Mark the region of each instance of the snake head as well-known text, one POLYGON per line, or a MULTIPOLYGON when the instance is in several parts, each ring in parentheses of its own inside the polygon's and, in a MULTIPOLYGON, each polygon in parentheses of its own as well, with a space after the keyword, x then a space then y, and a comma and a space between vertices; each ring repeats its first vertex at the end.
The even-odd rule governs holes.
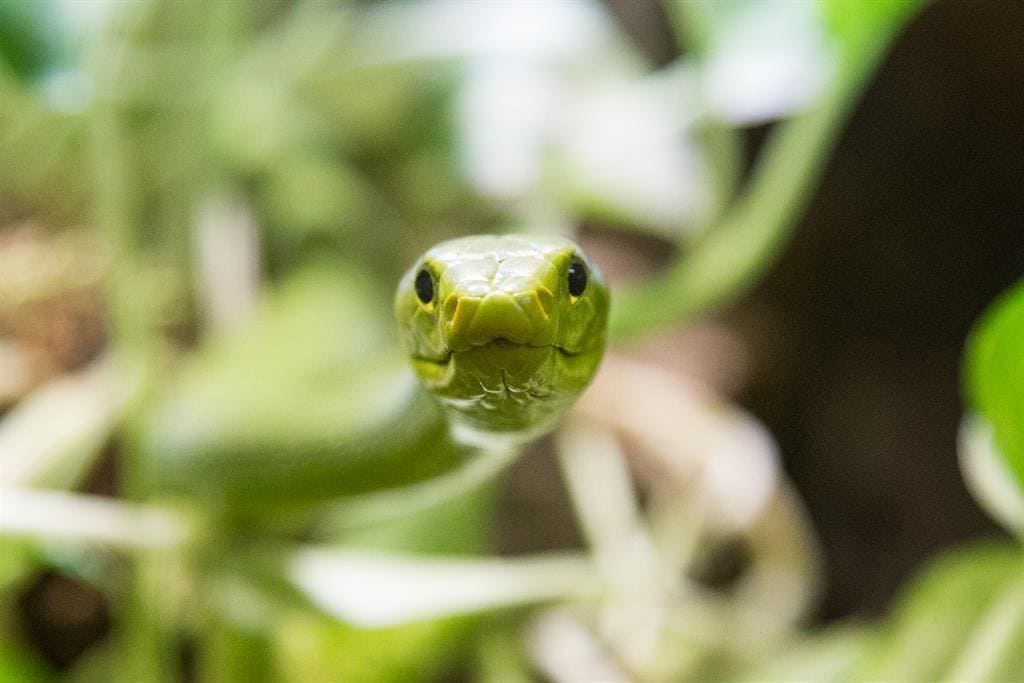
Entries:
POLYGON ((395 311, 401 335, 415 371, 423 385, 454 411, 458 424, 482 432, 542 432, 548 430, 590 380, 598 367, 605 346, 609 293, 601 273, 576 244, 562 237, 510 235, 467 237, 444 242, 429 250, 401 279, 395 299, 395 311))

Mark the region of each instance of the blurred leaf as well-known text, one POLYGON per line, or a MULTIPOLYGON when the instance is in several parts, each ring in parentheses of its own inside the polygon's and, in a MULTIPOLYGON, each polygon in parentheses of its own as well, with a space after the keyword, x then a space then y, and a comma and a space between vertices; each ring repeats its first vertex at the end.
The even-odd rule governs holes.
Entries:
POLYGON ((859 53, 876 50, 881 37, 897 29, 923 6, 927 4, 928 0, 872 0, 868 2, 861 0, 818 0, 830 30, 839 42, 845 54, 850 57, 859 53))
MULTIPOLYGON (((644 76, 640 73, 616 81, 605 78, 577 84, 572 103, 546 113, 547 118, 555 118, 561 124, 544 135, 553 138, 542 146, 546 160, 545 179, 557 199, 585 215, 626 223, 637 223, 672 239, 692 224, 706 197, 699 152, 696 148, 689 125, 698 114, 693 74, 688 68, 676 68, 644 76)), ((495 91, 507 90, 508 84, 500 82, 490 87, 495 91)))
POLYGON ((187 496, 266 515, 283 506, 307 506, 331 497, 368 492, 430 478, 457 465, 464 455, 449 442, 437 405, 417 389, 397 348, 389 312, 392 287, 344 264, 328 263, 302 269, 270 294, 251 324, 207 344, 183 367, 180 380, 143 415, 138 425, 138 444, 147 459, 156 491, 187 496))
POLYGON ((462 620, 435 621, 377 630, 365 630, 301 613, 296 613, 284 618, 276 630, 275 642, 282 680, 299 681, 343 681, 347 683, 397 683, 434 681, 452 668, 466 639, 468 623, 462 620))
MULTIPOLYGON (((791 235, 844 122, 865 83, 902 23, 920 3, 909 0, 901 11, 877 15, 870 25, 878 30, 869 41, 851 28, 832 79, 806 108, 772 131, 762 148, 745 187, 689 250, 679 250, 674 262, 659 277, 621 288, 610 319, 610 335, 613 342, 703 314, 740 293, 772 264, 791 235)), ((870 3, 844 2, 846 8, 865 6, 870 3)))
POLYGON ((459 559, 441 556, 427 557, 342 549, 311 548, 296 552, 287 569, 290 580, 315 604, 342 621, 367 627, 382 627, 569 598, 579 599, 596 595, 601 582, 591 561, 582 555, 554 554, 515 558, 473 558, 459 559))
POLYGON ((36 94, 17 83, 7 69, 0 62, 0 217, 7 215, 32 214, 39 216, 55 216, 64 221, 80 221, 88 204, 89 183, 86 174, 85 122, 83 117, 56 111, 50 107, 36 94))
POLYGON ((358 258, 369 252, 388 253, 389 237, 393 239, 397 215, 381 193, 344 161, 317 154, 300 152, 283 156, 267 173, 260 202, 277 237, 288 247, 316 244, 333 243, 350 258, 358 258), (370 225, 376 227, 372 232, 365 229, 370 225))
POLYGON ((36 566, 34 554, 30 545, 20 539, 2 538, 3 552, 0 552, 0 592, 5 591, 20 580, 36 566))
POLYGON ((17 649, 13 645, 0 641, 0 683, 35 683, 55 680, 53 674, 49 672, 42 662, 37 661, 30 653, 17 649))
POLYGON ((984 420, 976 416, 966 416, 961 424, 958 451, 962 474, 969 489, 976 499, 993 518, 1024 540, 1024 489, 1019 486, 1005 457, 1000 453, 995 445, 991 426, 984 420))
MULTIPOLYGON (((468 646, 470 630, 477 628, 475 619, 448 619, 377 629, 365 629, 342 623, 326 612, 294 609, 306 601, 289 585, 281 583, 286 564, 282 565, 279 553, 258 542, 251 553, 226 548, 226 565, 246 574, 252 581, 247 589, 236 580, 219 581, 214 591, 220 611, 229 622, 215 624, 214 660, 203 665, 221 672, 259 667, 261 652, 245 652, 248 645, 274 657, 255 678, 250 672, 241 676, 244 680, 377 681, 436 680, 436 676, 450 667, 450 661, 468 646)), ((485 487, 457 496, 438 505, 377 524, 370 524, 331 540, 333 544, 364 548, 385 548, 394 552, 477 553, 484 551, 492 524, 493 487, 485 487)), ((213 680, 234 680, 240 677, 212 674, 213 680)))
POLYGON ((175 547, 187 540, 191 532, 188 521, 175 512, 158 508, 133 504, 108 497, 34 489, 6 487, 0 489, 4 505, 0 519, 0 537, 27 537, 35 539, 54 539, 76 543, 94 543, 134 549, 175 547))
POLYGON ((761 0, 744 0, 728 2, 669 2, 668 6, 684 36, 690 40, 700 58, 700 94, 715 117, 733 124, 747 125, 787 116, 811 103, 827 84, 834 70, 835 51, 819 6, 812 2, 773 2, 761 0))
POLYGON ((200 680, 221 681, 244 681, 248 683, 270 682, 281 680, 281 673, 274 658, 274 639, 264 632, 232 627, 222 622, 210 620, 205 625, 202 635, 202 651, 199 666, 202 675, 200 680))
POLYGON ((793 643, 779 655, 737 677, 736 681, 784 681, 788 683, 840 683, 847 681, 872 638, 873 633, 864 628, 843 627, 829 629, 793 643))
POLYGON ((3 454, 0 485, 66 488, 74 486, 89 468, 140 385, 114 357, 108 357, 79 374, 62 377, 38 389, 16 406, 0 423, 0 450, 3 454))
POLYGON ((796 643, 772 660, 736 678, 741 681, 784 681, 791 682, 898 681, 902 683, 941 681, 1001 682, 1021 680, 1024 673, 1024 650, 1018 646, 1024 641, 1024 553, 1012 545, 991 543, 955 550, 930 565, 904 592, 887 623, 869 630, 860 627, 829 630, 796 643))
POLYGON ((1018 486, 1024 491, 1024 279, 999 298, 987 311, 976 325, 969 339, 966 358, 966 392, 971 406, 992 427, 996 452, 1004 459, 1018 486))
POLYGON ((528 659, 520 629, 520 624, 515 621, 491 619, 479 637, 475 661, 475 682, 480 683, 534 683, 535 679, 532 673, 532 666, 528 659))
POLYGON ((912 583, 894 610, 891 623, 886 625, 853 679, 860 681, 898 681, 905 683, 945 680, 981 683, 1024 679, 1024 604, 1024 554, 1019 547, 1005 544, 985 544, 956 550, 940 558, 912 583))
POLYGON ((52 0, 0 0, 0 61, 6 61, 23 80, 37 79, 56 67, 66 59, 67 51, 63 36, 54 12, 55 4, 52 0))
POLYGON ((338 534, 332 539, 334 543, 344 546, 386 551, 431 554, 466 554, 478 552, 484 548, 488 539, 495 505, 494 484, 480 487, 465 494, 449 498, 426 510, 364 526, 338 534))

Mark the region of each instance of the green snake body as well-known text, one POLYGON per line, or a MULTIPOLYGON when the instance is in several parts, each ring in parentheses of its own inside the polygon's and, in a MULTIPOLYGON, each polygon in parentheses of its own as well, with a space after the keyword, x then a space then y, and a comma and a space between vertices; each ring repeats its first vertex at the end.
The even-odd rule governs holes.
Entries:
MULTIPOLYGON (((609 302, 607 289, 597 268, 576 245, 565 239, 544 236, 466 237, 431 248, 402 279, 393 303, 412 374, 395 346, 395 328, 385 315, 387 297, 363 270, 333 261, 310 263, 271 289, 251 324, 209 343, 182 368, 176 383, 139 417, 134 438, 147 464, 147 478, 161 495, 205 498, 238 514, 281 522, 283 510, 314 509, 318 501, 356 499, 395 490, 404 501, 411 487, 450 480, 478 481, 514 456, 519 446, 553 427, 594 374, 602 356, 609 302), (586 274, 586 287, 574 295, 569 287, 569 271, 586 274), (417 277, 432 290, 426 303, 417 295, 417 277)), ((390 512, 401 507, 389 499, 385 507, 390 512)))
POLYGON ((524 441, 550 430, 594 375, 605 348, 609 295, 603 276, 577 245, 567 239, 549 236, 513 235, 467 237, 444 242, 429 250, 401 279, 395 298, 395 314, 412 366, 423 385, 449 409, 454 435, 470 443, 503 438, 524 441))

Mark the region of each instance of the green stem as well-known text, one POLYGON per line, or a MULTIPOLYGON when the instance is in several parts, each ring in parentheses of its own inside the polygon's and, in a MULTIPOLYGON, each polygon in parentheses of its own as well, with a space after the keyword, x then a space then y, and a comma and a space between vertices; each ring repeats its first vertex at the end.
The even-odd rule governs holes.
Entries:
POLYGON ((833 91, 814 109, 788 122, 774 134, 752 179, 750 189, 737 200, 718 225, 699 242, 691 253, 682 255, 661 278, 632 287, 620 294, 613 310, 610 326, 612 338, 617 341, 646 332, 675 321, 690 319, 715 307, 742 290, 768 267, 795 227, 797 217, 809 198, 845 109, 845 96, 833 91))
POLYGON ((747 190, 735 200, 716 225, 687 253, 682 253, 663 276, 625 289, 618 294, 610 322, 610 333, 613 341, 623 341, 674 322, 689 320, 714 308, 738 294, 767 270, 792 234, 802 211, 806 206, 851 108, 888 43, 888 36, 880 35, 870 47, 855 53, 851 50, 839 62, 834 80, 814 106, 784 123, 773 133, 761 155, 747 190))

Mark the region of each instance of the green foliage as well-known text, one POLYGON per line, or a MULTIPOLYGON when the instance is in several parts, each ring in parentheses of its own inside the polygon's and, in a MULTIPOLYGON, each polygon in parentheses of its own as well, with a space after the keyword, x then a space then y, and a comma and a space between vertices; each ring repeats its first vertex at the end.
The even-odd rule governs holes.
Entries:
MULTIPOLYGON (((236 597, 228 596, 222 604, 236 606, 211 614, 205 634, 209 639, 209 657, 199 666, 209 680, 273 681, 278 680, 398 681, 429 681, 447 672, 464 657, 477 621, 473 618, 455 618, 424 621, 387 628, 367 629, 349 625, 312 607, 280 585, 283 559, 264 542, 253 548, 231 551, 230 566, 220 566, 218 570, 228 580, 209 584, 208 589, 222 594, 225 590, 240 591, 236 597), (236 605, 248 603, 252 609, 239 613, 236 605), (238 577, 245 577, 245 583, 239 584, 238 577)), ((487 548, 494 497, 493 487, 484 487, 427 509, 329 535, 329 543, 318 547, 371 548, 397 553, 478 554, 487 548)))
MULTIPOLYGON (((28 453, 33 460, 61 462, 59 485, 72 486, 113 432, 125 467, 125 493, 144 505, 172 498, 203 530, 172 562, 138 554, 139 581, 108 581, 121 633, 111 643, 126 650, 153 635, 173 641, 187 631, 204 642, 198 668, 211 679, 390 681, 427 680, 451 671, 475 636, 477 621, 445 618, 378 630, 358 629, 271 585, 284 582, 281 567, 262 557, 287 557, 298 537, 321 548, 370 548, 414 554, 478 553, 486 549, 495 492, 486 488, 431 509, 373 524, 350 517, 349 498, 435 478, 461 464, 464 454, 448 443, 437 407, 410 397, 389 311, 395 270, 440 237, 514 224, 552 197, 530 197, 520 205, 484 201, 461 175, 451 118, 461 74, 453 59, 403 59, 378 51, 372 5, 266 4, 250 19, 248 3, 136 2, 97 42, 96 98, 87 114, 61 113, 28 86, 65 57, 42 16, 49 4, 0 0, 0 200, 13 215, 50 211, 101 225, 114 253, 110 281, 112 345, 138 355, 156 379, 146 402, 124 419, 118 411, 70 449, 28 453), (206 328, 194 288, 195 214, 224 194, 240 197, 266 247, 267 285, 249 322, 223 334, 206 328), (218 591, 238 583, 256 595, 238 601, 258 616, 246 622, 218 591), (85 159, 87 133, 92 134, 97 156, 85 159), (283 524, 294 507, 301 524, 283 524), (93 193, 99 213, 87 211, 93 193), (190 602, 166 606, 181 594, 190 602)), ((771 131, 747 185, 738 187, 738 135, 720 120, 696 122, 713 198, 693 245, 680 236, 670 269, 618 297, 612 325, 619 339, 710 310, 741 292, 781 253, 851 106, 895 34, 924 3, 917 0, 821 1, 821 33, 836 57, 834 76, 817 96, 771 131)), ((1019 546, 992 545, 957 551, 925 571, 881 624, 811 634, 741 680, 834 681, 1024 680, 1024 567, 1019 546)), ((971 407, 992 430, 999 455, 1024 489, 1024 281, 997 302, 972 333, 966 361, 966 390, 971 407)), ((748 3, 670 3, 673 15, 694 46, 691 67, 704 69, 715 41, 748 3)), ((0 586, 8 590, 41 562, 38 543, 4 540, 0 586)), ((0 651, 0 680, 46 680, 46 674, 5 645, 0 651)), ((100 681, 119 669, 114 646, 89 663, 100 681)), ((541 216, 588 211, 586 206, 558 205, 541 216)), ((145 660, 161 643, 144 643, 130 656, 145 660)), ((526 671, 518 651, 499 670, 526 671)), ((42 423, 68 412, 50 404, 42 423)), ((145 670, 167 673, 157 655, 145 670)))
POLYGON ((66 47, 54 14, 55 4, 52 0, 0 0, 0 68, 4 62, 21 78, 27 81, 40 78, 64 62, 67 57, 66 47))
POLYGON ((905 683, 940 681, 970 681, 974 683, 997 683, 1020 680, 1024 674, 1024 651, 1019 646, 1024 640, 1024 552, 1012 544, 988 543, 955 549, 931 563, 905 588, 887 620, 875 626, 838 627, 809 637, 793 645, 777 657, 735 678, 739 681, 777 681, 817 683, 870 683, 876 681, 898 681, 905 683))
POLYGON ((3 551, 0 555, 0 591, 4 591, 15 587, 18 582, 35 566, 33 549, 30 543, 22 540, 3 539, 3 551))
POLYGON ((299 615, 295 615, 282 621, 276 631, 275 639, 283 680, 331 680, 358 683, 395 683, 431 681, 450 671, 464 645, 470 623, 463 620, 443 620, 370 631, 359 629, 336 622, 299 615))
POLYGON ((1017 484, 1024 492, 1024 281, 1021 281, 999 298, 976 325, 969 340, 965 366, 967 395, 971 406, 992 428, 997 451, 1005 461, 1017 484))
POLYGON ((876 635, 866 627, 835 627, 793 643, 781 654, 735 678, 736 681, 784 681, 788 683, 844 683, 851 680, 851 674, 876 635))
POLYGON ((925 0, 873 0, 869 2, 862 0, 821 0, 819 4, 822 10, 829 28, 842 47, 844 53, 851 55, 877 51, 884 42, 883 37, 898 29, 928 2, 925 0))
POLYGON ((88 202, 88 180, 85 176, 86 136, 85 122, 81 116, 57 111, 26 90, 19 84, 15 74, 0 61, 0 218, 7 219, 30 215, 54 218, 63 221, 73 220, 81 215, 88 202))
MULTIPOLYGON (((752 181, 734 196, 718 196, 713 204, 720 209, 690 251, 680 252, 663 277, 618 292, 610 324, 612 340, 645 334, 666 324, 695 317, 725 302, 744 290, 774 262, 792 233, 840 129, 871 73, 900 29, 925 2, 921 0, 862 2, 822 2, 835 56, 833 76, 812 103, 777 127, 766 143, 752 171, 752 181)), ((697 48, 705 49, 709 40, 701 31, 722 31, 745 3, 725 3, 694 4, 700 9, 686 7, 692 3, 679 3, 675 10, 681 24, 692 16, 698 19, 697 48)), ((709 174, 718 179, 717 188, 732 191, 735 160, 729 157, 736 147, 718 129, 708 143, 709 174)))
POLYGON ((443 502, 431 508, 427 514, 414 514, 341 531, 334 535, 334 540, 337 544, 360 548, 369 548, 383 551, 441 555, 448 554, 470 554, 478 552, 489 545, 489 527, 480 521, 492 519, 496 500, 496 491, 494 485, 488 485, 464 495, 443 502))
POLYGON ((1019 647, 1024 640, 1024 554, 1018 546, 993 544, 956 550, 938 560, 912 583, 895 610, 892 621, 881 630, 874 649, 857 670, 852 680, 863 681, 896 680, 911 683, 915 681, 968 680, 978 683, 1020 680, 1024 675, 1024 648, 1019 647))
POLYGON ((0 683, 45 683, 55 680, 55 676, 42 664, 36 661, 25 653, 0 642, 0 683))

